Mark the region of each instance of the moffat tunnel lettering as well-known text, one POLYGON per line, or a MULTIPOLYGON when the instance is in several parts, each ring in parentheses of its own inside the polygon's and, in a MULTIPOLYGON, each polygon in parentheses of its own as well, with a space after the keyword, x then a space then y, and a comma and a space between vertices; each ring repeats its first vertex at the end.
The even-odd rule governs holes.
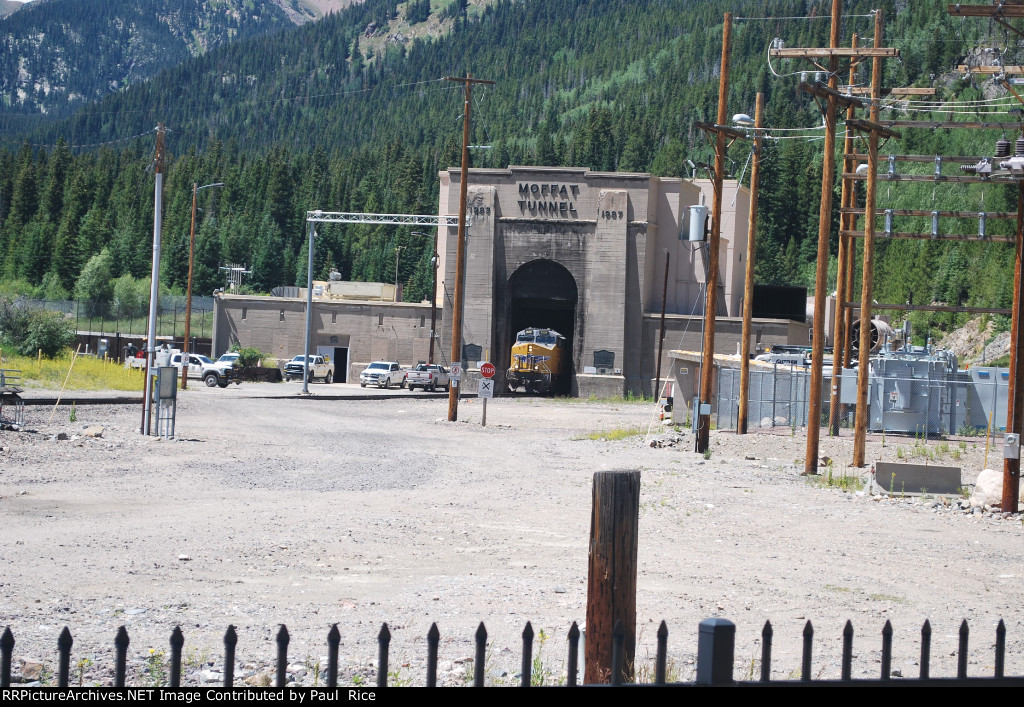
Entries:
POLYGON ((560 217, 578 216, 574 201, 579 197, 579 186, 572 184, 528 183, 522 182, 518 184, 520 198, 518 202, 521 213, 529 212, 533 214, 560 217))

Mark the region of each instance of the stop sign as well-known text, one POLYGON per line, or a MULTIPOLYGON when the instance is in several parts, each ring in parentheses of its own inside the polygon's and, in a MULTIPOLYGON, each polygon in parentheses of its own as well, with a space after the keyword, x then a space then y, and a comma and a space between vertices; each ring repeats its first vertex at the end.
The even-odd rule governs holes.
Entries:
POLYGON ((494 365, 489 362, 484 362, 480 367, 480 371, 482 376, 486 378, 492 378, 495 374, 496 371, 494 365))

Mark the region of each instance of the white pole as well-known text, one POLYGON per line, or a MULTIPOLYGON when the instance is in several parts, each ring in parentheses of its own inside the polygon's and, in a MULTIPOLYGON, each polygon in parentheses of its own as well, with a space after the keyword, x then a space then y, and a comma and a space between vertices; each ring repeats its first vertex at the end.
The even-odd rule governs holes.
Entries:
POLYGON ((308 227, 308 254, 307 277, 307 291, 305 325, 305 343, 302 394, 308 394, 309 366, 311 339, 312 313, 312 290, 313 278, 312 273, 314 262, 314 251, 315 223, 310 221, 308 227))
POLYGON ((155 174, 154 227, 150 301, 147 342, 147 361, 144 391, 144 400, 143 435, 149 435, 152 408, 152 369, 155 361, 156 339, 156 324, 158 309, 159 278, 162 222, 163 148, 164 129, 162 123, 158 126, 155 174))

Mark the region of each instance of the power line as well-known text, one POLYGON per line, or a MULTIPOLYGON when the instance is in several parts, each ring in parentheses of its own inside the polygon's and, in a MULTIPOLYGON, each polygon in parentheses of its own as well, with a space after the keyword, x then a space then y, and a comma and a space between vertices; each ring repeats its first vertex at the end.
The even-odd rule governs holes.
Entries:
MULTIPOLYGON (((75 145, 65 144, 68 149, 89 148, 115 144, 132 140, 142 137, 151 133, 156 132, 157 128, 152 128, 141 133, 128 137, 115 139, 110 141, 88 144, 75 145)), ((61 145, 55 144, 50 144, 28 143, 29 147, 48 148, 56 148, 61 145)), ((5 142, 10 144, 21 145, 27 144, 24 142, 0 137, 0 142, 5 142)))

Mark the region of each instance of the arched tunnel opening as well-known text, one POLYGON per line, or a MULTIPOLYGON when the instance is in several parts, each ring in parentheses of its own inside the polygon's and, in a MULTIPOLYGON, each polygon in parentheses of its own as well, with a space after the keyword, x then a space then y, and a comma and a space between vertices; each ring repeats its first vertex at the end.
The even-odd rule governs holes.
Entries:
MULTIPOLYGON (((508 341, 513 345, 518 332, 528 328, 545 328, 555 330, 565 338, 565 344, 561 374, 551 392, 560 395, 569 395, 572 391, 575 332, 578 291, 575 279, 565 267, 551 260, 537 260, 526 264, 517 269, 509 279, 508 292, 508 320, 510 328, 508 341)), ((512 357, 507 351, 506 362, 512 357)))

